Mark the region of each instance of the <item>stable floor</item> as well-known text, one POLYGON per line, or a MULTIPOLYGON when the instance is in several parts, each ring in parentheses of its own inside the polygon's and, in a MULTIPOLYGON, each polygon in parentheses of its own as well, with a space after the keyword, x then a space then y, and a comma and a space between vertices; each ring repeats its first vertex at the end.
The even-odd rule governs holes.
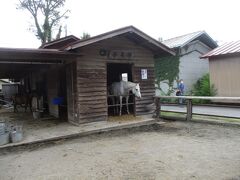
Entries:
POLYGON ((0 146, 0 150, 2 148, 20 145, 42 142, 53 140, 57 140, 63 138, 68 138, 72 136, 83 135, 90 134, 98 132, 111 130, 124 128, 127 127, 132 127, 149 123, 156 122, 152 118, 148 116, 142 117, 135 117, 131 115, 128 115, 120 117, 109 117, 109 121, 104 121, 94 122, 83 124, 76 126, 71 124, 66 121, 61 120, 48 116, 47 118, 46 116, 40 119, 33 119, 32 113, 27 113, 23 112, 15 113, 11 112, 12 110, 8 111, 0 112, 0 122, 6 122, 7 124, 18 125, 22 125, 23 129, 23 137, 24 137, 22 141, 17 143, 11 143, 4 145, 0 146))

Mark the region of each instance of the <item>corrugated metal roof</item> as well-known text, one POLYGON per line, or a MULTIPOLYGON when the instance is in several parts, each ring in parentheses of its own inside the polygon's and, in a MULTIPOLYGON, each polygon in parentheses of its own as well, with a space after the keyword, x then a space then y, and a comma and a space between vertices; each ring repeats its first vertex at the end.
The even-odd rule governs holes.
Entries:
POLYGON ((203 42, 205 44, 211 48, 216 48, 218 46, 216 42, 204 31, 198 31, 196 32, 195 32, 187 34, 173 38, 163 41, 164 44, 171 48, 173 48, 182 47, 191 42, 195 40, 199 40, 203 42))
POLYGON ((204 33, 204 31, 199 31, 191 33, 176 37, 169 39, 163 41, 164 44, 172 48, 178 47, 182 47, 183 46, 187 43, 192 40, 196 37, 197 37, 204 33))
POLYGON ((240 52, 240 40, 238 41, 237 41, 226 43, 220 46, 209 52, 201 57, 202 58, 206 58, 214 56, 218 56, 232 54, 230 55, 235 54, 239 54, 240 52))

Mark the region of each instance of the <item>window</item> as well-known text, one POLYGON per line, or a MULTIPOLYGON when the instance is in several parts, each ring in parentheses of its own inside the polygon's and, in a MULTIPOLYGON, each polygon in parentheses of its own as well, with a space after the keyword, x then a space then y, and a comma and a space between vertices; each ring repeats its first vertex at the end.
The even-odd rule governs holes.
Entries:
POLYGON ((124 81, 128 81, 128 73, 122 73, 122 80, 124 81))

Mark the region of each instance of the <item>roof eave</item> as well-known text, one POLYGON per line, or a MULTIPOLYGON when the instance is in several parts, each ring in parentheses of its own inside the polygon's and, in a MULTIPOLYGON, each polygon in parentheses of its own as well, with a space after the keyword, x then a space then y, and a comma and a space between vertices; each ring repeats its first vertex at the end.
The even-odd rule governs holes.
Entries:
POLYGON ((115 37, 116 36, 121 35, 127 33, 134 33, 143 38, 146 39, 149 43, 153 44, 159 48, 160 48, 165 51, 171 55, 176 55, 176 54, 172 49, 165 45, 159 42, 133 26, 129 26, 124 28, 123 28, 108 32, 85 40, 81 40, 77 42, 72 44, 65 48, 65 50, 69 50, 67 51, 74 49, 89 45, 100 41, 115 37))
POLYGON ((208 59, 212 58, 210 59, 214 58, 227 57, 235 56, 239 56, 240 54, 240 52, 237 52, 233 53, 222 54, 214 55, 207 55, 207 54, 200 57, 200 59, 207 59, 208 57, 208 59))
POLYGON ((82 56, 82 54, 69 52, 67 51, 61 51, 54 49, 40 49, 14 48, 0 48, 0 61, 7 61, 22 60, 26 61, 31 60, 37 60, 41 61, 52 60, 66 59, 69 60, 76 57, 82 56))
POLYGON ((52 41, 41 45, 39 48, 39 49, 43 49, 47 47, 61 42, 65 41, 69 39, 75 39, 76 41, 80 39, 78 38, 77 37, 73 35, 70 35, 56 40, 54 40, 52 41))
POLYGON ((148 39, 149 42, 155 45, 163 50, 167 52, 171 55, 175 56, 176 54, 177 53, 170 48, 164 44, 154 39, 143 32, 139 30, 134 27, 133 26, 134 32, 135 33, 140 36, 141 36, 146 39, 148 39))

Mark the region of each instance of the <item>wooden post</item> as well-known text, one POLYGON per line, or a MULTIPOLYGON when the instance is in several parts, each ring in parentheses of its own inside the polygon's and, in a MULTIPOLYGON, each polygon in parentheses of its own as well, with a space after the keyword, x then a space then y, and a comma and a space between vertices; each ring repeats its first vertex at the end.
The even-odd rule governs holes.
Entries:
POLYGON ((160 98, 158 97, 157 96, 155 100, 156 106, 156 118, 159 118, 161 114, 159 113, 161 113, 161 109, 160 98))
POLYGON ((188 121, 192 120, 192 99, 187 99, 187 113, 186 120, 188 121))

